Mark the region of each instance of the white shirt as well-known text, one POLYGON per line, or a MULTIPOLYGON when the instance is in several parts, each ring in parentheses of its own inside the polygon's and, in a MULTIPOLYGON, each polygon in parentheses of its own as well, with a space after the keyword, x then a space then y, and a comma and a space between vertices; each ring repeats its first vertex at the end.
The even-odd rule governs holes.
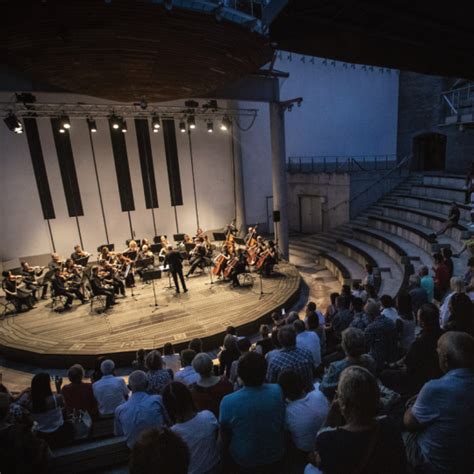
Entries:
POLYGON ((302 451, 307 452, 314 450, 317 434, 321 427, 329 411, 329 402, 320 390, 316 389, 307 394, 304 398, 294 401, 288 403, 286 407, 285 422, 286 428, 290 433, 295 446, 302 451))
POLYGON ((162 359, 164 364, 164 368, 170 369, 175 373, 179 371, 181 367, 181 363, 180 356, 179 354, 173 354, 171 355, 166 355, 162 356, 162 359))
POLYGON ((389 308, 384 308, 381 314, 385 316, 395 323, 400 317, 396 309, 397 308, 391 307, 389 308))
POLYGON ((220 460, 220 456, 217 444, 217 434, 219 426, 218 422, 213 413, 207 410, 204 410, 197 413, 195 417, 188 421, 183 423, 178 423, 172 426, 171 430, 180 435, 190 450, 190 464, 188 468, 188 474, 202 474, 212 469, 220 460))
POLYGON ((298 348, 305 349, 311 353, 313 357, 314 366, 317 367, 321 364, 321 355, 320 340, 318 336, 315 332, 311 331, 305 331, 297 335, 296 340, 296 347, 298 348))
POLYGON ((454 292, 450 292, 446 297, 443 302, 443 303, 440 308, 440 324, 441 328, 444 328, 447 323, 448 323, 450 316, 449 304, 451 299, 454 294, 454 292))
POLYGON ((94 396, 97 401, 100 415, 114 414, 116 407, 127 400, 129 391, 123 379, 112 375, 105 375, 99 380, 93 383, 92 387, 94 396))
POLYGON ((196 372, 192 366, 187 366, 183 368, 182 368, 177 372, 176 372, 174 377, 174 381, 180 382, 186 385, 190 385, 200 380, 200 375, 196 372))

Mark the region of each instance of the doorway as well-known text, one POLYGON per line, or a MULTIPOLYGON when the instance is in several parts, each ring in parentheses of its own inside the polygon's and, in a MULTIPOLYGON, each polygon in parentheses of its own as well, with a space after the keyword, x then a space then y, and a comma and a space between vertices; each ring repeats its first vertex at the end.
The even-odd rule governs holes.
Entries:
POLYGON ((298 195, 299 204, 300 232, 310 234, 317 233, 322 231, 322 210, 323 198, 318 196, 306 195, 298 195))
POLYGON ((445 169, 446 149, 446 136, 438 133, 424 133, 414 137, 412 142, 413 154, 413 170, 420 171, 442 171, 445 169))

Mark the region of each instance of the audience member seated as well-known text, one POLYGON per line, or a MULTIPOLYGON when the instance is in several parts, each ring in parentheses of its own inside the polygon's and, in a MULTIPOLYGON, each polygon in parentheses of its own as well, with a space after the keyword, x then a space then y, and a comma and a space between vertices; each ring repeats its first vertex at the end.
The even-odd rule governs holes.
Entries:
POLYGON ((133 370, 141 370, 145 372, 147 371, 146 362, 146 353, 145 349, 138 349, 136 353, 136 359, 132 361, 132 366, 133 370))
POLYGON ((172 382, 165 387, 163 391, 163 401, 172 424, 171 430, 180 436, 184 441, 189 449, 190 457, 190 463, 188 469, 188 474, 194 474, 207 473, 211 474, 219 472, 220 456, 220 451, 218 447, 217 440, 219 425, 215 415, 209 410, 197 411, 190 392, 187 386, 179 382, 172 382))
POLYGON ((441 336, 438 342, 438 352, 440 368, 445 375, 439 379, 427 382, 420 391, 413 406, 406 411, 404 417, 404 425, 408 432, 404 436, 409 464, 416 469, 431 473, 473 473, 474 466, 474 339, 466 333, 452 331, 441 336))
MULTIPOLYGON (((234 387, 234 390, 241 388, 241 384, 238 378, 238 369, 239 359, 233 361, 231 365, 230 374, 228 379, 234 387)), ((243 337, 238 340, 237 345, 241 356, 249 352, 251 348, 251 341, 247 337, 243 337)))
POLYGON ((449 288, 450 281, 449 270, 445 263, 443 258, 440 253, 433 254, 433 256, 434 288, 434 297, 437 301, 441 302, 449 288))
POLYGON ((464 275, 464 282, 466 286, 470 285, 472 280, 474 277, 474 257, 470 257, 468 261, 468 268, 465 274, 464 275))
POLYGON ((147 354, 145 361, 148 370, 146 371, 148 383, 147 392, 150 394, 160 394, 165 385, 173 380, 173 373, 168 369, 163 368, 163 362, 161 354, 158 350, 153 350, 147 354))
POLYGON ((307 330, 313 332, 318 336, 320 344, 320 354, 323 355, 326 351, 326 337, 324 317, 320 312, 316 311, 306 311, 305 322, 307 330))
POLYGON ((350 327, 356 328, 365 331, 365 330, 369 323, 368 317, 364 310, 364 303, 362 299, 357 297, 354 297, 351 304, 352 308, 353 318, 350 327))
POLYGON ((318 336, 315 332, 307 330, 304 322, 299 319, 293 323, 293 327, 297 335, 296 338, 296 348, 304 349, 311 353, 313 359, 314 369, 316 369, 320 366, 321 362, 321 354, 320 341, 318 336))
POLYGON ((367 302, 371 301, 374 302, 379 302, 379 298, 375 286, 368 284, 367 283, 364 287, 367 294, 367 302))
POLYGON ((464 293, 455 293, 450 299, 449 306, 450 314, 450 318, 446 326, 446 329, 451 330, 462 331, 474 336, 474 306, 470 298, 464 293))
POLYGON ((199 374, 195 371, 192 365, 193 360, 196 355, 195 351, 190 349, 186 349, 181 352, 181 363, 182 367, 179 371, 175 373, 174 380, 186 385, 190 385, 198 381, 200 378, 199 374))
POLYGON ((418 311, 423 304, 428 303, 428 294, 425 288, 421 288, 421 278, 417 275, 410 275, 409 280, 409 286, 408 291, 411 298, 412 308, 415 315, 418 311))
POLYGON ((314 364, 313 357, 309 351, 296 347, 296 334, 293 328, 289 327, 284 327, 279 329, 278 334, 278 339, 282 347, 281 351, 271 359, 268 365, 267 380, 270 383, 277 383, 279 375, 283 370, 295 370, 301 377, 305 390, 311 390, 313 385, 313 370, 314 364))
POLYGON ((326 309, 325 315, 324 316, 326 325, 327 324, 331 323, 332 318, 337 311, 336 304, 336 299, 340 296, 339 293, 335 292, 330 294, 330 302, 326 309))
POLYGON ((115 364, 112 360, 106 359, 101 364, 100 369, 102 374, 102 377, 92 385, 94 396, 97 401, 100 416, 114 415, 116 409, 119 405, 127 400, 129 391, 123 379, 114 375, 115 364))
POLYGON ((228 379, 230 376, 230 372, 231 366, 233 361, 237 360, 241 356, 237 343, 237 338, 231 334, 227 334, 224 339, 223 345, 223 349, 220 353, 218 357, 219 361, 219 371, 220 375, 225 374, 228 379))
POLYGON ((337 390, 337 397, 330 409, 326 423, 327 427, 322 429, 318 434, 316 442, 316 451, 312 455, 312 459, 317 468, 309 464, 305 470, 305 474, 324 472, 324 474, 342 474, 353 473, 376 474, 400 474, 405 472, 406 466, 406 456, 402 439, 400 434, 387 417, 376 418, 379 401, 379 390, 376 379, 367 369, 356 366, 352 366, 345 369, 341 375, 337 390))
POLYGON ((381 314, 389 319, 396 324, 400 319, 397 309, 394 306, 394 302, 392 297, 385 294, 381 296, 380 301, 382 309, 381 314))
POLYGON ((319 386, 319 390, 324 393, 327 398, 332 400, 335 394, 341 373, 346 368, 353 365, 363 366, 373 373, 375 373, 376 367, 374 359, 370 355, 366 354, 366 344, 364 334, 360 329, 351 327, 343 331, 342 336, 342 348, 345 354, 345 358, 330 364, 319 386))
POLYGON ((193 360, 192 365, 194 369, 200 376, 199 380, 189 386, 193 399, 195 405, 198 411, 205 410, 210 410, 218 419, 219 415, 219 408, 222 398, 233 391, 232 385, 225 376, 217 376, 213 374, 213 362, 210 356, 205 353, 199 353, 193 360))
POLYGON ((12 474, 46 474, 48 471, 48 464, 49 450, 45 441, 38 438, 34 433, 30 424, 16 423, 10 419, 10 396, 6 393, 0 393, 0 472, 12 474))
POLYGON ((265 358, 267 362, 267 364, 270 364, 274 357, 280 353, 281 351, 281 345, 278 339, 278 336, 279 328, 275 327, 273 327, 271 334, 271 338, 273 345, 274 349, 273 349, 266 354, 265 358))
POLYGON ((269 326, 265 324, 262 324, 259 329, 259 333, 261 338, 255 344, 255 351, 260 354, 264 356, 270 351, 274 348, 273 343, 269 335, 270 331, 269 326))
POLYGON ((353 298, 359 298, 365 303, 368 297, 367 293, 359 282, 355 281, 354 283, 353 281, 352 291, 351 293, 353 298))
POLYGON ((400 318, 399 320, 401 324, 400 333, 400 348, 402 353, 405 355, 415 338, 416 323, 412 307, 412 302, 410 294, 405 291, 401 291, 397 296, 396 302, 398 314, 400 318))
POLYGON ((160 429, 156 428, 146 430, 139 436, 131 451, 129 465, 129 470, 130 474, 157 474, 157 472, 163 472, 169 474, 188 474, 188 469, 190 461, 190 456, 188 447, 181 437, 177 435, 167 428, 160 429))
POLYGON ((418 321, 421 331, 408 350, 407 354, 397 362, 389 365, 389 368, 382 371, 380 378, 383 384, 401 394, 409 396, 417 393, 426 382, 441 376, 436 348, 438 340, 442 334, 439 324, 439 310, 433 303, 426 303, 418 310, 418 321))
POLYGON ((289 456, 291 460, 301 460, 306 461, 308 453, 314 449, 317 433, 322 426, 325 420, 329 410, 329 404, 327 399, 319 390, 305 391, 300 377, 295 371, 282 371, 279 376, 278 382, 282 390, 286 402, 285 423, 286 430, 290 433, 292 442, 296 451, 289 456))
POLYGON ((203 347, 202 340, 199 338, 195 338, 191 340, 188 345, 188 349, 194 350, 196 354, 203 352, 203 347))
POLYGON ((427 266, 424 265, 419 268, 420 283, 422 288, 426 291, 428 298, 429 304, 434 298, 434 281, 430 274, 429 275, 429 270, 427 266))
POLYGON ((90 377, 91 382, 93 383, 100 379, 103 375, 101 371, 101 365, 104 360, 106 360, 106 356, 100 356, 98 357, 97 357, 94 363, 94 368, 92 373, 90 377))
POLYGON ((450 292, 445 298, 440 308, 440 326, 445 329, 447 325, 451 318, 450 306, 450 302, 452 297, 457 294, 465 294, 465 285, 463 279, 460 277, 454 277, 450 279, 450 292))
POLYGON ((368 346, 370 356, 372 356, 376 363, 377 370, 382 369, 386 363, 395 361, 397 356, 397 332, 395 323, 385 316, 380 313, 379 305, 370 301, 365 307, 365 311, 370 321, 364 333, 366 342, 368 346))
POLYGON ((72 413, 76 410, 86 410, 92 417, 96 417, 98 414, 97 402, 94 395, 91 383, 83 382, 84 374, 84 370, 82 366, 77 363, 69 368, 68 373, 69 384, 65 385, 61 388, 61 394, 63 395, 66 407, 68 413, 72 413))
POLYGON ((333 337, 339 342, 342 331, 348 327, 352 321, 352 314, 350 310, 350 306, 351 300, 341 295, 336 298, 336 313, 332 316, 331 321, 331 328, 333 337))
POLYGON ((163 350, 163 356, 162 356, 164 367, 171 370, 174 374, 179 371, 181 367, 181 359, 179 354, 174 352, 174 348, 172 344, 168 342, 169 343, 165 343, 163 350))
POLYGON ((285 325, 292 325, 295 321, 299 320, 299 315, 297 311, 291 311, 287 316, 285 319, 285 325))
POLYGON ((136 370, 130 374, 128 384, 132 393, 128 400, 117 407, 115 411, 114 428, 114 432, 116 436, 125 436, 127 440, 127 445, 131 450, 141 432, 148 428, 158 428, 164 426, 166 416, 160 395, 151 395, 146 393, 148 383, 146 373, 140 370, 136 370))
POLYGON ((267 365, 262 355, 250 351, 241 358, 238 369, 238 375, 244 384, 243 388, 223 398, 220 409, 220 439, 224 448, 229 454, 229 461, 235 466, 226 466, 224 472, 247 472, 282 473, 282 460, 285 454, 284 420, 285 414, 285 408, 281 388, 275 384, 264 384, 267 365))
POLYGON ((275 327, 278 328, 285 325, 285 319, 284 315, 280 312, 278 311, 276 311, 271 314, 271 317, 273 324, 274 329, 275 327))

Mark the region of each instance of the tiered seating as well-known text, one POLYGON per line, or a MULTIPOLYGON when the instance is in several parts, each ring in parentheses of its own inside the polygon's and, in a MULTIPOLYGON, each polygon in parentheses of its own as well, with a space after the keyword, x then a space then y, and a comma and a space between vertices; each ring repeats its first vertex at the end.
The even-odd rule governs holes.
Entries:
MULTIPOLYGON (((456 254, 462 247, 461 239, 469 235, 470 208, 465 203, 465 177, 452 175, 424 174, 412 174, 408 179, 358 217, 349 223, 322 234, 293 238, 291 244, 291 254, 302 258, 304 254, 322 264, 336 276, 340 283, 349 283, 359 280, 363 277, 363 266, 368 262, 380 272, 382 279, 378 293, 386 293, 394 296, 407 286, 409 276, 421 265, 432 266, 432 254, 447 246, 456 254), (434 238, 433 233, 440 229, 447 217, 453 200, 457 202, 461 211, 461 218, 458 226, 447 231, 444 235, 434 238)), ((460 259, 454 259, 455 274, 462 274, 466 266, 467 254, 460 259)))

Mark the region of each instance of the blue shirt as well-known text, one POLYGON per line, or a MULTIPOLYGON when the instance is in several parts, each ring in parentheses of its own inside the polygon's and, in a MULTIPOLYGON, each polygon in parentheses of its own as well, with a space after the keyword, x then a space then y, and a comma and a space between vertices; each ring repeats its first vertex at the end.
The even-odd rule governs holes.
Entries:
POLYGON ((285 406, 280 386, 275 384, 265 384, 257 387, 245 387, 223 398, 220 407, 220 423, 222 428, 230 433, 231 439, 229 449, 231 456, 237 464, 247 468, 251 468, 276 462, 282 458, 285 452, 284 426, 285 416, 285 406))
POLYGON ((422 388, 412 409, 412 413, 418 422, 423 425, 423 429, 418 433, 417 441, 424 458, 437 470, 444 473, 459 472, 472 472, 474 465, 474 371, 469 369, 456 369, 450 371, 439 379, 429 381, 422 388))
POLYGON ((115 412, 115 429, 114 431, 116 436, 125 435, 127 439, 127 447, 132 448, 137 438, 142 431, 148 428, 156 428, 165 424, 165 412, 160 395, 150 395, 144 392, 134 392, 128 401, 118 406, 115 412))
POLYGON ((397 356, 397 337, 398 337, 395 323, 384 315, 381 315, 368 325, 364 333, 367 344, 369 348, 369 353, 375 361, 379 370, 384 366, 385 362, 392 362, 396 360, 397 356))
POLYGON ((432 277, 428 275, 426 275, 421 278, 420 283, 422 288, 427 292, 428 298, 428 302, 432 302, 432 301, 434 297, 434 281, 432 277))

